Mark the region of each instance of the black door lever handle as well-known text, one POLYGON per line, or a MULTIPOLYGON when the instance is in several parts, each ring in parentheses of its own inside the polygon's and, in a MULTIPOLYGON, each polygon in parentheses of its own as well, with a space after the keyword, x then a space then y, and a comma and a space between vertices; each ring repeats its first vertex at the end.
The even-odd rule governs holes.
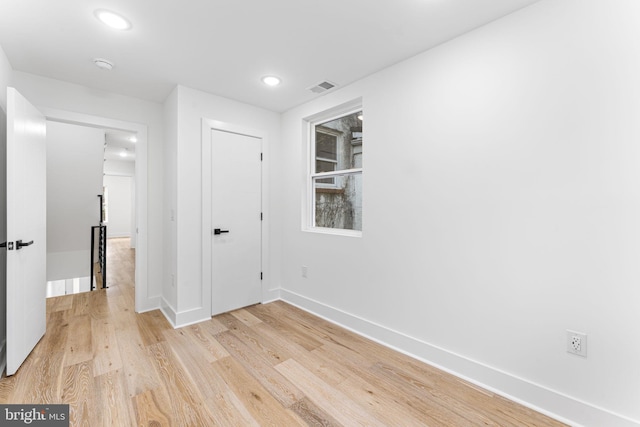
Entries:
POLYGON ((214 230, 214 235, 219 235, 223 233, 229 233, 229 230, 222 230, 218 228, 217 228, 215 229, 214 230))
POLYGON ((16 250, 18 250, 22 248, 23 247, 29 246, 33 244, 34 242, 33 240, 29 242, 25 243, 22 242, 22 240, 17 240, 16 243, 16 250))

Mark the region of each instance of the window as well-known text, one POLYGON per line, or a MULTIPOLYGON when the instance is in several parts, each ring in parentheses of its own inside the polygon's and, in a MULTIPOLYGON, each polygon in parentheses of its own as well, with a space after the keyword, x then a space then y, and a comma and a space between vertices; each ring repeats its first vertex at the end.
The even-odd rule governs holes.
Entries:
POLYGON ((351 230, 359 232, 362 230, 362 146, 363 139, 362 124, 362 111, 353 111, 333 119, 311 122, 310 149, 311 157, 310 162, 309 186, 310 223, 312 228, 320 229, 351 230))

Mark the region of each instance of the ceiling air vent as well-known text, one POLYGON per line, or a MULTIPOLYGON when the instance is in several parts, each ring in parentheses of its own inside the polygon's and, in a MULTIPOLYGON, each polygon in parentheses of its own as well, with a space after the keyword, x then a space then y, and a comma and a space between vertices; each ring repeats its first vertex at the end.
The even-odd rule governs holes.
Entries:
POLYGON ((332 89, 333 88, 337 85, 333 83, 328 81, 323 81, 319 83, 308 88, 311 92, 316 93, 322 93, 332 89))

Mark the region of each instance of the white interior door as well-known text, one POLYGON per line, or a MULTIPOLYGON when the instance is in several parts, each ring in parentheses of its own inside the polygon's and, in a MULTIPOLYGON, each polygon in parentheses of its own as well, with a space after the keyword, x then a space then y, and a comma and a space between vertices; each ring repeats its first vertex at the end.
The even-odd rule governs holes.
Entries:
POLYGON ((261 150, 262 140, 258 138, 212 129, 211 185, 212 239, 211 256, 212 276, 212 314, 218 314, 257 303, 261 301, 261 150))
POLYGON ((7 105, 7 364, 7 375, 14 374, 44 334, 46 328, 46 118, 18 92, 13 88, 8 88, 7 105))

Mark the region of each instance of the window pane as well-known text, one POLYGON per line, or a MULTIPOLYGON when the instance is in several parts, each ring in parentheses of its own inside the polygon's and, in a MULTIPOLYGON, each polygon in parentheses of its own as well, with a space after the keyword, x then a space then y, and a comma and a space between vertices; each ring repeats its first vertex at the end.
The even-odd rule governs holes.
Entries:
POLYGON ((342 170, 362 167, 361 160, 361 155, 363 151, 363 143, 362 112, 357 112, 326 122, 316 125, 315 130, 316 141, 315 154, 316 159, 331 160, 336 160, 336 170, 342 170))
POLYGON ((321 158, 331 160, 337 160, 337 136, 329 134, 316 130, 316 158, 321 158))
POLYGON ((325 161, 321 160, 316 160, 316 171, 317 173, 326 172, 332 172, 336 170, 336 163, 334 162, 325 161))
POLYGON ((351 230, 362 230, 362 175, 358 173, 328 178, 315 179, 313 184, 315 197, 315 222, 317 227, 333 228, 351 230), (335 184, 332 188, 328 188, 326 184, 321 181, 326 179, 331 179, 335 180, 335 184))

